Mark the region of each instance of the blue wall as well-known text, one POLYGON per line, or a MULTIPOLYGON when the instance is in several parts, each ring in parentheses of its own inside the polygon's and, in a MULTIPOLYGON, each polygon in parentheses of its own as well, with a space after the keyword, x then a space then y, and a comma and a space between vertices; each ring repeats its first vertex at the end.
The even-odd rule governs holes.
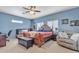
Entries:
POLYGON ((15 29, 20 28, 28 28, 32 26, 34 24, 39 22, 43 22, 53 20, 58 20, 59 24, 58 22, 59 26, 59 31, 69 30, 72 31, 79 32, 79 26, 70 26, 70 24, 65 24, 67 25, 63 24, 65 25, 60 24, 62 23, 61 20, 64 19, 68 18, 70 20, 68 21, 73 20, 79 20, 79 8, 74 8, 76 9, 73 9, 61 12, 54 14, 49 15, 35 19, 36 20, 31 21, 28 19, 16 16, 11 15, 4 13, 0 12, 0 32, 7 33, 8 33, 9 30, 13 29, 14 32, 12 33, 12 37, 16 36, 15 35, 15 29), (20 20, 23 21, 23 24, 12 23, 11 21, 12 19, 16 20, 20 20), (14 34, 14 35, 13 36, 13 34, 14 34))
POLYGON ((0 12, 0 32, 7 33, 8 33, 8 31, 12 29, 13 30, 12 37, 14 33, 15 35, 15 29, 22 28, 26 28, 26 29, 30 27, 31 25, 31 21, 28 19, 16 16, 15 16, 8 14, 0 12), (11 21, 12 19, 17 20, 23 21, 23 24, 16 23, 12 23, 11 21))
POLYGON ((48 21, 53 20, 58 20, 59 24, 58 22, 59 26, 59 31, 62 31, 67 30, 75 32, 79 32, 79 26, 70 26, 70 24, 64 24, 63 26, 61 20, 64 19, 69 19, 69 21, 72 20, 79 20, 79 7, 77 8, 65 11, 59 12, 60 13, 53 14, 39 18, 38 18, 33 22, 35 23, 48 21))

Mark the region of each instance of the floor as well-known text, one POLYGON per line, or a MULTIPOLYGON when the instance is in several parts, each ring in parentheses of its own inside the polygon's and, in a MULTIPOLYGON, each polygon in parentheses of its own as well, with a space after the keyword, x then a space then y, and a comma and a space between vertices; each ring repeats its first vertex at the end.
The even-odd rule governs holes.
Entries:
POLYGON ((24 47, 18 44, 18 40, 16 39, 10 39, 10 41, 6 43, 8 44, 4 47, 1 47, 0 49, 0 53, 76 53, 78 51, 74 51, 60 46, 54 41, 50 41, 46 43, 40 48, 38 46, 34 45, 32 46, 34 47, 32 47, 28 49, 27 49, 24 47))

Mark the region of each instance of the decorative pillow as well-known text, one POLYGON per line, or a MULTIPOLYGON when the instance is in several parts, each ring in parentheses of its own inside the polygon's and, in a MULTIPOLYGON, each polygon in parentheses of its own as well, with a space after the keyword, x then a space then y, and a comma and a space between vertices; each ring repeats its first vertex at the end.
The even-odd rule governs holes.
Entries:
POLYGON ((68 33, 63 32, 59 32, 58 36, 63 39, 68 39, 69 38, 67 34, 68 33))
POLYGON ((49 30, 43 30, 43 32, 49 32, 49 30))
POLYGON ((30 32, 30 37, 35 37, 36 32, 34 31, 30 31, 29 34, 30 32))
POLYGON ((28 32, 28 30, 22 30, 22 32, 28 32))

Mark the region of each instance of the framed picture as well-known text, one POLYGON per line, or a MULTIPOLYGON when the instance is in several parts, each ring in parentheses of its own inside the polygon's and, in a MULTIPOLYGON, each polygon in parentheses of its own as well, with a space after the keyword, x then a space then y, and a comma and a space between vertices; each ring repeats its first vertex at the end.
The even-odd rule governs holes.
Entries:
POLYGON ((79 20, 76 20, 75 22, 75 26, 79 26, 79 20))
POLYGON ((69 19, 62 19, 62 24, 68 24, 69 23, 69 19))
POLYGON ((70 25, 73 26, 79 26, 79 20, 72 20, 71 22, 70 20, 70 25))
POLYGON ((74 21, 70 21, 70 26, 75 26, 75 21, 73 20, 74 21))

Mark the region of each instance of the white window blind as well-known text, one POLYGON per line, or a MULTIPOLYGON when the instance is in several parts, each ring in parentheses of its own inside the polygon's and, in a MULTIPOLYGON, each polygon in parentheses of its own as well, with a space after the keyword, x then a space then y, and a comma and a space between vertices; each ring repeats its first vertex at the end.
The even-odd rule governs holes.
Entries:
POLYGON ((22 24, 23 22, 24 21, 16 20, 12 19, 11 22, 14 23, 18 23, 22 24))
POLYGON ((45 23, 41 22, 36 24, 37 26, 37 30, 41 29, 39 28, 45 23))
POLYGON ((53 25, 53 21, 48 21, 47 23, 50 28, 52 29, 53 25))
POLYGON ((54 21, 48 21, 47 23, 49 27, 50 25, 51 30, 52 28, 54 32, 57 27, 58 29, 58 20, 52 20, 54 21))

